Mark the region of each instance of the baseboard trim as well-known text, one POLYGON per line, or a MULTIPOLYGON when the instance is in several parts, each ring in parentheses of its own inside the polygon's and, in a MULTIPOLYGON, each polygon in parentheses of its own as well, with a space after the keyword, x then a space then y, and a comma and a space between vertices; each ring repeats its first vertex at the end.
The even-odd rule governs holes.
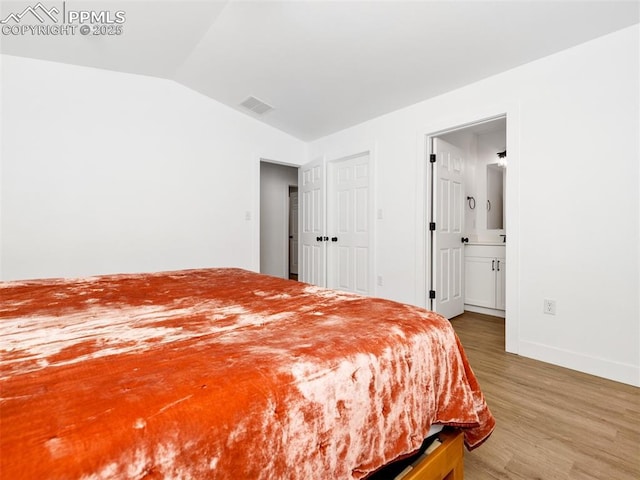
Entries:
POLYGON ((532 342, 521 341, 519 343, 519 355, 592 375, 638 387, 640 387, 640 367, 632 365, 589 356, 532 342))
POLYGON ((483 307, 465 304, 464 307, 465 311, 469 311, 471 312, 484 314, 498 317, 505 318, 505 311, 501 310, 483 307))

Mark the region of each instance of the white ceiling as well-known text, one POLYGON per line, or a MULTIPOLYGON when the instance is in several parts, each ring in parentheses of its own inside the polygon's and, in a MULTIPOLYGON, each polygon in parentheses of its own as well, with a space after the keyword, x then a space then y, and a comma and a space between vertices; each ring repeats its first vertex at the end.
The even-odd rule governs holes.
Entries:
MULTIPOLYGON (((172 79, 305 141, 312 140, 394 110, 440 94, 631 25, 640 22, 640 1, 547 1, 443 1, 244 1, 240 0, 216 1, 82 1, 66 0, 66 10, 124 11, 126 15, 122 36, 52 36, 2 35, 0 49, 3 53, 172 79), (260 116, 238 105, 251 95, 275 108, 260 116)), ((0 20, 37 3, 1 1, 0 20)), ((46 7, 62 6, 62 1, 41 0, 46 7)))

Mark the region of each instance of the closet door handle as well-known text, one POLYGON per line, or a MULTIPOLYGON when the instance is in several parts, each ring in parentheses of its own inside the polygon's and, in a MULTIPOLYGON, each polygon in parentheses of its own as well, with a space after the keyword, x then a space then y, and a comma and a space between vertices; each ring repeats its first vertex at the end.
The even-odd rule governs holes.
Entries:
POLYGON ((497 271, 500 271, 500 260, 497 260, 497 271))
POLYGON ((320 242, 323 241, 323 237, 319 236, 317 238, 316 236, 316 241, 320 242))
POLYGON ((495 271, 495 260, 492 260, 492 271, 495 271))
POLYGON ((332 242, 336 242, 338 241, 338 237, 332 237, 331 240, 332 242))
POLYGON ((487 211, 490 211, 491 209, 491 204, 490 200, 487 200, 487 211))

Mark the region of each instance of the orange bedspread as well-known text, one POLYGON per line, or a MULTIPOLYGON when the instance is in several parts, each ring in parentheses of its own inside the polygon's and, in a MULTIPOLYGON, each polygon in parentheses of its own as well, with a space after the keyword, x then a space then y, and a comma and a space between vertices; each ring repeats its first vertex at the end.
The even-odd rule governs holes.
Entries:
POLYGON ((477 446, 490 434, 495 424, 450 323, 432 312, 385 300, 351 295, 235 269, 208 269, 151 274, 102 276, 82 279, 0 283, 0 471, 3 479, 207 479, 341 479, 360 478, 384 464, 419 447, 432 422, 464 426, 467 446, 477 446))

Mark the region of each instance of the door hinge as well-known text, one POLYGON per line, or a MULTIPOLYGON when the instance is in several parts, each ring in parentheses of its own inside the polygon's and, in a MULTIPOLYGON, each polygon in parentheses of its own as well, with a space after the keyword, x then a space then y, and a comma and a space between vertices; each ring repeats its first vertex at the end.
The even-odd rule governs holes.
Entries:
POLYGON ((435 163, 436 161, 436 155, 435 153, 431 153, 429 156, 429 159, 430 163, 435 163))
POLYGON ((429 230, 431 231, 435 231, 436 229, 436 223, 434 222, 430 222, 429 225, 429 230))
POLYGON ((436 298, 436 294, 435 290, 429 290, 429 299, 434 299, 436 298))

